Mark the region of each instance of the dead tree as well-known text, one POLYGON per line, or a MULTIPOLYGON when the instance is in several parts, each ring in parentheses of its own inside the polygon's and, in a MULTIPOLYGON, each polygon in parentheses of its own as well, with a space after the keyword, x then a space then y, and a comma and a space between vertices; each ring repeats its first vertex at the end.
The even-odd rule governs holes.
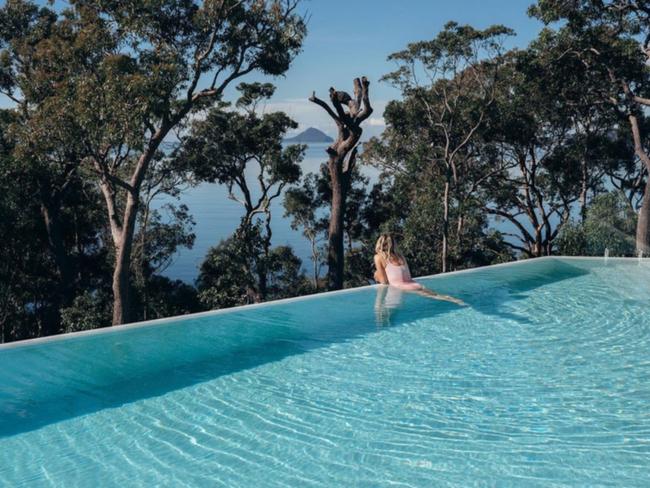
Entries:
POLYGON ((344 266, 344 222, 347 193, 350 187, 352 173, 356 160, 357 148, 362 132, 361 123, 369 117, 373 110, 370 104, 368 92, 369 82, 365 77, 354 79, 354 98, 347 93, 330 88, 329 93, 330 99, 333 109, 324 101, 316 97, 315 91, 309 100, 322 107, 335 122, 338 130, 336 140, 327 148, 329 173, 332 192, 331 208, 328 237, 328 285, 330 289, 339 289, 343 288, 344 266))

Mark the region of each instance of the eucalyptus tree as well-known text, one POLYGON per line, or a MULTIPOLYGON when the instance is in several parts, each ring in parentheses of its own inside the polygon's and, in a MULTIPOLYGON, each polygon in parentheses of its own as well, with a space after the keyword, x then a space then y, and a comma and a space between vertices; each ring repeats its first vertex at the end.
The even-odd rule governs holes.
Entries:
POLYGON ((197 181, 216 182, 227 186, 229 198, 241 204, 244 211, 238 236, 242 244, 249 246, 257 277, 256 293, 257 301, 267 299, 267 262, 270 254, 272 235, 271 223, 273 202, 281 195, 286 186, 298 182, 301 175, 300 163, 303 159, 305 147, 301 145, 283 146, 282 140, 288 130, 296 128, 297 124, 283 112, 258 113, 259 103, 272 96, 274 89, 273 85, 257 83, 249 84, 242 83, 238 87, 241 95, 236 104, 236 110, 228 110, 222 105, 207 111, 204 118, 197 118, 191 125, 176 158, 176 165, 187 169, 197 181), (256 244, 258 240, 261 247, 261 257, 256 244), (258 227, 258 222, 264 229, 258 227))
MULTIPOLYGON (((382 78, 401 89, 404 98, 423 116, 422 120, 417 122, 417 130, 429 142, 429 153, 426 157, 432 166, 438 166, 443 176, 442 204, 443 214, 441 268, 444 273, 449 268, 449 248, 452 200, 464 174, 463 162, 472 160, 468 152, 473 141, 484 123, 488 111, 494 100, 495 81, 499 74, 504 38, 514 34, 512 30, 500 25, 495 25, 483 30, 450 22, 433 40, 410 43, 405 50, 391 54, 388 59, 397 63, 398 69, 382 78)), ((462 229, 463 212, 458 212, 458 227, 462 229)))
MULTIPOLYGON (((66 202, 80 193, 80 189, 84 184, 77 171, 82 159, 80 148, 65 131, 69 128, 61 114, 50 106, 30 111, 28 116, 19 115, 9 129, 16 141, 12 156, 16 180, 30 187, 38 203, 40 217, 46 231, 48 248, 53 258, 59 277, 59 282, 63 295, 63 305, 69 305, 74 295, 78 268, 73 250, 70 245, 69 234, 70 222, 67 223, 66 202)), ((87 201, 82 203, 89 206, 97 203, 87 201)))
MULTIPOLYGON (((232 82, 254 71, 270 75, 279 75, 285 72, 300 49, 305 31, 304 21, 296 12, 297 0, 258 1, 254 0, 165 1, 148 3, 132 0, 121 2, 86 0, 48 7, 37 7, 27 0, 11 0, 2 9, 2 68, 0 86, 5 94, 18 102, 24 96, 26 108, 51 104, 68 115, 75 128, 74 136, 83 148, 84 164, 93 171, 104 199, 115 255, 112 289, 114 297, 113 324, 129 322, 129 290, 131 258, 142 185, 151 163, 157 156, 162 144, 196 109, 217 103, 232 82)), ((35 139, 44 135, 34 130, 35 139)))
POLYGON ((323 108, 337 126, 337 138, 327 149, 328 159, 327 166, 329 173, 331 192, 330 218, 328 232, 328 285, 330 289, 341 289, 344 283, 345 259, 344 237, 346 205, 356 163, 357 147, 363 132, 361 125, 373 112, 369 97, 369 82, 366 77, 354 79, 354 91, 353 96, 343 91, 338 91, 330 87, 329 96, 332 107, 313 93, 309 100, 323 108))
POLYGON ((527 49, 508 53, 508 62, 498 83, 498 95, 484 135, 489 150, 496 150, 490 157, 503 172, 490 180, 487 190, 488 199, 493 201, 487 208, 489 212, 508 221, 515 229, 515 237, 521 244, 510 241, 511 246, 526 255, 535 256, 552 253, 557 235, 578 209, 582 222, 586 219, 589 201, 606 190, 606 177, 622 178, 634 160, 633 148, 620 137, 620 126, 627 123, 603 98, 602 75, 571 52, 581 49, 581 41, 567 31, 544 29, 527 49))
POLYGON ((586 218, 577 223, 573 222, 563 227, 557 239, 559 252, 563 255, 580 255, 603 256, 607 251, 613 256, 632 256, 635 250, 635 241, 633 237, 637 216, 633 208, 629 206, 626 196, 620 191, 600 193, 593 200, 587 210, 586 218))
POLYGON ((565 32, 558 32, 545 28, 540 34, 519 56, 518 68, 526 76, 527 82, 543 98, 542 102, 553 110, 553 115, 569 121, 568 129, 569 133, 564 147, 559 150, 555 161, 566 175, 576 180, 579 186, 578 208, 581 220, 585 220, 589 199, 604 191, 604 185, 607 175, 618 176, 622 169, 634 160, 633 148, 622 136, 620 127, 626 125, 626 120, 611 108, 609 102, 602 100, 601 77, 587 66, 581 59, 568 53, 577 47, 574 38, 565 32))
MULTIPOLYGON (((619 145, 626 148, 628 153, 632 153, 633 157, 628 157, 620 161, 619 165, 613 167, 611 171, 607 171, 607 176, 612 187, 620 192, 627 202, 628 205, 637 215, 643 204, 646 182, 649 175, 648 169, 639 161, 638 157, 634 157, 636 153, 632 138, 629 137, 629 127, 620 124, 612 133, 619 145)), ((643 117, 639 117, 640 133, 650 133, 650 119, 647 115, 643 117)), ((644 139, 644 151, 650 154, 650 136, 644 139)))
POLYGON ((0 339, 4 341, 54 334, 61 331, 61 309, 72 305, 75 297, 81 290, 94 287, 103 278, 105 258, 98 228, 102 221, 100 194, 77 172, 78 146, 65 135, 66 119, 57 122, 49 117, 57 114, 56 106, 43 107, 31 110, 22 102, 14 107, 0 111, 0 179, 2 235, 0 258, 4 271, 0 270, 0 339), (28 131, 32 128, 40 128, 39 137, 28 131), (59 144, 64 139, 69 145, 59 144))
POLYGON ((188 188, 191 182, 189 173, 175 166, 171 158, 164 158, 153 161, 143 186, 132 260, 133 281, 141 312, 137 314, 138 319, 145 320, 183 313, 189 309, 180 306, 175 309, 168 304, 162 307, 154 295, 156 290, 164 287, 170 296, 168 302, 172 302, 171 297, 178 288, 185 288, 185 284, 173 282, 161 274, 172 264, 174 257, 180 248, 192 248, 195 240, 193 229, 195 222, 186 205, 177 203, 183 191, 188 188), (167 201, 161 205, 155 205, 163 199, 167 201))
MULTIPOLYGON (((424 275, 438 273, 443 269, 441 259, 443 224, 443 209, 440 203, 443 196, 445 177, 439 170, 441 166, 432 166, 427 157, 430 153, 429 139, 412 129, 411 115, 416 122, 419 112, 403 102, 391 102, 384 115, 388 126, 380 139, 373 139, 364 145, 363 159, 366 164, 372 164, 380 170, 380 181, 369 193, 369 201, 364 210, 364 220, 368 227, 393 233, 399 237, 401 250, 407 257, 413 274, 424 275)), ((502 234, 489 230, 489 222, 484 209, 486 195, 482 188, 489 183, 490 176, 499 173, 499 168, 481 154, 482 161, 477 157, 463 163, 464 172, 458 197, 464 205, 455 205, 450 209, 449 220, 464 223, 460 232, 457 224, 449 235, 447 256, 450 269, 466 268, 510 260, 513 255, 504 243, 502 234)), ((472 144, 479 147, 479 140, 472 144)))
POLYGON ((549 80, 543 76, 545 66, 533 50, 509 53, 510 61, 498 83, 498 88, 494 106, 484 136, 486 140, 485 155, 499 172, 491 176, 483 188, 486 211, 499 219, 508 221, 515 230, 508 236, 517 240, 508 242, 510 247, 530 257, 551 254, 554 241, 562 225, 570 219, 573 206, 578 202, 581 191, 580 174, 573 170, 577 164, 571 161, 569 148, 572 140, 572 120, 562 108, 564 102, 557 98, 557 92, 548 86, 549 80))
POLYGON ((291 217, 291 228, 295 230, 302 229, 303 236, 309 241, 312 265, 312 283, 315 291, 320 288, 320 276, 323 263, 323 253, 321 246, 323 240, 323 235, 327 230, 327 220, 318 216, 319 210, 324 203, 318 192, 318 175, 313 172, 304 177, 300 186, 288 189, 285 193, 283 203, 285 210, 285 217, 291 217))
POLYGON ((35 297, 41 297, 39 290, 51 275, 44 262, 39 230, 38 205, 24 190, 24 186, 15 184, 16 179, 13 174, 13 163, 12 158, 13 142, 7 133, 7 128, 14 116, 11 112, 3 110, 0 113, 0 234, 2 238, 0 242, 0 343, 22 338, 30 337, 30 331, 25 329, 26 322, 30 322, 41 329, 40 311, 48 306, 40 301, 35 301, 33 307, 28 308, 27 304, 35 297), (21 210, 32 210, 26 216, 21 215, 21 210))
MULTIPOLYGON (((559 31, 572 38, 574 46, 566 52, 580 59, 594 75, 600 78, 601 95, 598 101, 605 101, 626 118, 630 128, 635 152, 641 164, 650 172, 650 154, 647 150, 645 140, 649 137, 640 120, 650 105, 650 4, 645 0, 577 0, 570 2, 558 0, 539 0, 530 10, 531 14, 548 23, 562 21, 559 31)), ((650 178, 646 178, 643 198, 636 230, 636 247, 639 252, 650 253, 650 178)))
MULTIPOLYGON (((39 106, 26 115, 16 108, 7 110, 12 114, 10 123, 4 128, 13 145, 11 152, 3 168, 3 176, 17 188, 9 193, 15 199, 14 206, 19 218, 26 222, 36 220, 36 232, 31 232, 32 245, 39 245, 48 269, 43 275, 48 277, 54 290, 47 291, 47 298, 39 298, 40 304, 49 303, 48 325, 37 325, 38 321, 34 320, 34 332, 43 335, 59 332, 59 313, 61 309, 71 306, 76 295, 89 287, 93 287, 107 270, 104 265, 105 253, 102 242, 101 229, 104 223, 101 196, 96 188, 79 169, 82 158, 79 146, 66 131, 68 127, 64 115, 59 113, 50 106, 39 106)), ((31 270, 19 268, 15 270, 25 276, 31 275, 31 270)))
MULTIPOLYGON (((83 150, 73 116, 63 98, 49 97, 57 87, 65 92, 69 87, 52 73, 58 70, 60 74, 66 70, 61 66, 46 67, 54 59, 48 59, 48 53, 66 33, 65 27, 57 24, 55 15, 49 10, 27 2, 11 1, 0 8, 0 92, 14 104, 6 112, 12 116, 3 127, 6 136, 12 140, 11 169, 7 176, 32 193, 47 236, 47 251, 51 254, 58 276, 58 284, 62 294, 62 306, 69 305, 73 299, 78 278, 78 262, 70 245, 69 218, 65 211, 66 200, 79 198, 83 184, 77 170, 83 158, 83 150)), ((67 69, 69 75, 81 68, 76 59, 70 59, 67 69)), ((79 204, 91 206, 93 202, 86 201, 79 204)))

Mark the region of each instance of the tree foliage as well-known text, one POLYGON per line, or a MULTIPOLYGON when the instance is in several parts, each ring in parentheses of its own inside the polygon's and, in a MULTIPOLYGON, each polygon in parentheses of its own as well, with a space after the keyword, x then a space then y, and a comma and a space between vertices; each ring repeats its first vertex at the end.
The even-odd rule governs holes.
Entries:
POLYGON ((202 264, 197 282, 200 300, 204 307, 212 309, 260 302, 260 274, 264 274, 266 290, 264 299, 277 299, 309 293, 311 289, 308 281, 301 273, 301 260, 297 258, 291 249, 285 246, 276 247, 265 253, 262 227, 259 224, 247 227, 241 226, 232 236, 211 248, 202 264))
POLYGON ((604 256, 606 252, 613 256, 634 256, 635 248, 634 234, 637 216, 628 204, 624 196, 619 192, 610 192, 598 195, 589 206, 584 222, 573 222, 563 228, 558 239, 558 253, 565 255, 575 255, 604 256))
POLYGON ((566 53, 582 62, 592 78, 597 79, 601 95, 592 99, 594 103, 606 103, 628 122, 630 137, 640 168, 634 185, 642 191, 643 197, 637 221, 636 246, 639 252, 650 253, 650 179, 645 176, 650 173, 650 153, 647 148, 648 133, 643 121, 650 103, 650 7, 646 1, 609 0, 605 1, 581 0, 566 2, 555 0, 541 0, 528 11, 546 23, 562 22, 558 30, 560 35, 571 39, 571 46, 566 53))
POLYGON ((406 115, 401 121, 423 145, 427 146, 425 157, 430 167, 427 172, 440 182, 442 189, 440 193, 442 209, 441 248, 441 268, 443 272, 455 265, 449 261, 452 220, 451 214, 456 206, 456 238, 462 240, 465 214, 469 173, 476 173, 475 163, 479 160, 473 156, 472 146, 485 121, 488 111, 494 100, 496 81, 501 67, 504 38, 515 33, 505 26, 495 25, 480 31, 470 26, 449 22, 433 40, 410 43, 405 50, 391 54, 388 59, 398 63, 398 69, 384 76, 385 80, 400 88, 408 108, 391 107, 393 111, 406 115))
POLYGON ((81 162, 94 174, 102 194, 114 249, 113 296, 113 323, 118 324, 131 320, 130 294, 132 250, 142 186, 152 163, 158 157, 162 142, 195 110, 218 102, 233 81, 254 71, 269 75, 281 75, 300 49, 305 31, 303 19, 295 13, 296 1, 276 0, 271 2, 222 0, 218 1, 108 2, 92 0, 73 2, 58 10, 37 5, 25 0, 13 0, 0 9, 0 54, 1 66, 0 89, 16 102, 23 120, 22 128, 30 139, 40 142, 56 120, 65 122, 43 148, 33 148, 37 157, 49 160, 70 149, 74 154, 60 158, 66 174, 74 172, 81 162))
POLYGON ((258 113, 258 104, 273 95, 273 85, 260 83, 244 84, 237 86, 241 94, 235 105, 238 110, 229 110, 227 105, 223 104, 208 111, 204 117, 193 122, 180 150, 175 158, 177 165, 190 172, 196 181, 217 182, 227 187, 229 198, 240 203, 244 211, 240 225, 232 237, 211 250, 202 265, 199 286, 202 302, 208 307, 220 307, 260 301, 295 293, 304 285, 304 279, 300 273, 301 261, 287 248, 272 248, 272 204, 282 193, 286 186, 296 183, 301 175, 300 163, 303 158, 305 147, 300 145, 283 146, 282 140, 287 131, 297 127, 296 123, 282 112, 258 113), (227 267, 231 260, 236 272, 227 267))

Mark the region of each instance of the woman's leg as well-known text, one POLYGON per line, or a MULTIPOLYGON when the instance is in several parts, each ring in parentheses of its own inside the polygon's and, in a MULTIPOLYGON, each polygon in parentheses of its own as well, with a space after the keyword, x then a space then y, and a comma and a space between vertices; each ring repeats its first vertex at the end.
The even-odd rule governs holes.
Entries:
POLYGON ((462 306, 468 305, 461 300, 451 296, 439 294, 429 289, 423 287, 418 290, 413 290, 413 292, 425 297, 434 299, 442 301, 447 301, 462 306))

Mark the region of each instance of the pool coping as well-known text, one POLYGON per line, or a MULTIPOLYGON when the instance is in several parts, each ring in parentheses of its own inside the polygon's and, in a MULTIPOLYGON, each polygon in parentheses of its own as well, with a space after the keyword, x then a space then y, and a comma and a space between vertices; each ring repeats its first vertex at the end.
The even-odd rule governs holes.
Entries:
MULTIPOLYGON (((366 289, 373 289, 384 285, 372 284, 358 287, 323 292, 244 305, 189 314, 179 315, 144 321, 134 322, 118 326, 109 326, 83 331, 65 333, 42 337, 21 340, 0 344, 0 351, 38 345, 48 343, 68 340, 96 335, 118 333, 123 331, 155 326, 176 322, 180 323, 187 320, 224 314, 256 308, 274 306, 280 304, 315 299, 319 297, 350 293, 366 289)), ((431 279, 446 277, 500 267, 514 266, 533 261, 548 260, 596 260, 600 259, 612 261, 621 260, 640 260, 650 262, 650 258, 624 257, 572 256, 541 256, 543 257, 530 258, 460 270, 417 277, 416 280, 431 279)))

